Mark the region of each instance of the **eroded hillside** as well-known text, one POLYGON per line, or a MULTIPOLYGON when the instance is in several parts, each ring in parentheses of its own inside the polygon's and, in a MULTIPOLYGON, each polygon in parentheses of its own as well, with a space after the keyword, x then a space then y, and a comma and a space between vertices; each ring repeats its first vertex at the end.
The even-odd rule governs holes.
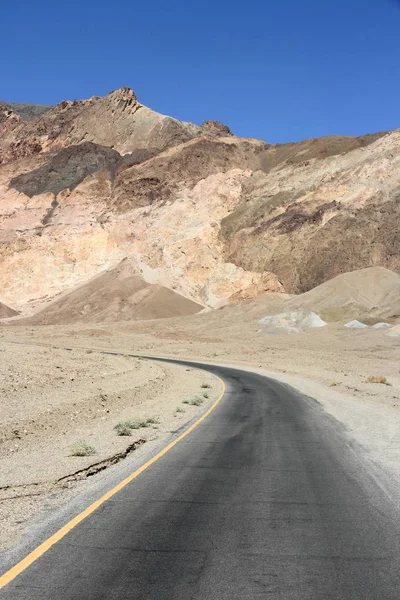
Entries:
POLYGON ((138 276, 151 284, 158 284, 200 304, 215 307, 230 301, 254 297, 265 291, 297 293, 306 291, 343 272, 375 265, 400 270, 400 131, 354 138, 336 137, 307 140, 296 144, 270 145, 260 140, 237 138, 221 123, 207 122, 201 127, 160 115, 141 105, 132 91, 124 87, 104 97, 58 104, 28 124, 4 105, 0 111, 0 258, 1 302, 28 315, 45 303, 128 259, 132 276, 138 276))

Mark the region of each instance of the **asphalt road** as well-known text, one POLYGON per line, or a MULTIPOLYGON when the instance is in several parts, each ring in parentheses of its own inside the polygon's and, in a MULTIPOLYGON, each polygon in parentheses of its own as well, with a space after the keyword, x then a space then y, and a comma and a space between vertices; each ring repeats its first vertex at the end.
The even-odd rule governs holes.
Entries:
POLYGON ((238 370, 211 366, 209 370, 223 378, 227 385, 225 398, 204 422, 136 479, 98 509, 3 589, 0 595, 6 600, 239 600, 253 599, 312 600, 346 599, 357 600, 400 600, 399 524, 397 511, 368 469, 361 452, 349 444, 345 434, 313 401, 303 397, 284 385, 258 375, 238 370))

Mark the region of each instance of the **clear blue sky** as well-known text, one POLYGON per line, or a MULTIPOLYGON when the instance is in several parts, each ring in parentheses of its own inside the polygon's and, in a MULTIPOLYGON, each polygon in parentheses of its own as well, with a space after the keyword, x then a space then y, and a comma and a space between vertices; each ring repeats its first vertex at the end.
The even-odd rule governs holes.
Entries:
POLYGON ((62 100, 101 95, 123 85, 131 86, 143 103, 160 112, 198 123, 210 118, 224 121, 236 134, 263 138, 271 142, 282 142, 330 134, 358 134, 400 127, 400 0, 282 0, 274 2, 267 0, 169 0, 140 1, 70 0, 63 2, 43 0, 16 0, 2 3, 0 46, 1 65, 0 96, 2 100, 51 104, 62 100))

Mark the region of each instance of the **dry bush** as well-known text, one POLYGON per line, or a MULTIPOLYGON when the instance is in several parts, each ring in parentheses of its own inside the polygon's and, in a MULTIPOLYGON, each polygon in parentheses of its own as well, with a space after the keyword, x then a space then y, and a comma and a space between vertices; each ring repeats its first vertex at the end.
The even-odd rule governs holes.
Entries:
POLYGON ((186 404, 194 406, 199 406, 204 402, 204 398, 200 397, 195 397, 195 398, 184 400, 183 403, 186 404))
POLYGON ((386 377, 382 376, 370 376, 367 381, 370 383, 384 384, 388 384, 387 379, 386 377))
POLYGON ((71 452, 71 456, 83 457, 88 456, 94 455, 96 453, 95 448, 91 446, 85 442, 79 442, 72 447, 71 452))
POLYGON ((126 423, 122 422, 119 422, 114 428, 116 431, 118 436, 131 436, 131 429, 126 423))

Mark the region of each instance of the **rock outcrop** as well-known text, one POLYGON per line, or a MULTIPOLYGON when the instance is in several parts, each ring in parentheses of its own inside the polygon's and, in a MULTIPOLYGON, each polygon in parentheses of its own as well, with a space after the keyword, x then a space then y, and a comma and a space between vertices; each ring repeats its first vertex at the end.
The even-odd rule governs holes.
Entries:
POLYGON ((15 113, 20 116, 23 121, 31 121, 36 119, 49 110, 52 107, 48 105, 33 104, 19 103, 3 103, 0 100, 0 104, 3 104, 15 113))

